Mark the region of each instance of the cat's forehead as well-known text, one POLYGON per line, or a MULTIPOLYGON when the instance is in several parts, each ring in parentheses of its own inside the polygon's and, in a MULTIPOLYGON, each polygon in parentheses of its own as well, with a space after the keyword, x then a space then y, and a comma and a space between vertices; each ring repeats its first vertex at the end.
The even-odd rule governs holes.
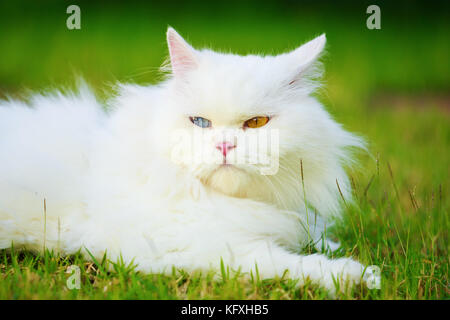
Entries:
POLYGON ((198 71, 210 71, 212 76, 225 77, 236 80, 254 80, 252 81, 263 80, 260 76, 268 72, 273 72, 277 69, 278 61, 280 60, 273 56, 267 56, 250 54, 246 55, 240 55, 229 53, 220 53, 208 50, 203 50, 201 54, 199 61, 198 71))
POLYGON ((198 95, 194 101, 187 102, 185 110, 185 114, 192 116, 200 116, 212 121, 215 126, 227 126, 240 125, 245 121, 255 116, 268 115, 268 116, 273 114, 273 110, 260 106, 253 101, 242 99, 240 100, 235 97, 225 97, 224 93, 221 95, 211 96, 207 94, 203 95, 198 95))
POLYGON ((274 106, 270 104, 271 93, 273 86, 270 78, 265 78, 264 75, 270 67, 266 58, 255 56, 242 56, 209 53, 201 62, 199 68, 190 74, 187 84, 186 91, 187 100, 186 103, 191 113, 194 113, 212 118, 225 123, 229 123, 242 121, 254 116, 270 114, 275 113, 274 106))
POLYGON ((244 121, 256 116, 260 116, 265 115, 270 116, 276 113, 275 108, 267 101, 246 92, 240 88, 232 89, 228 88, 228 90, 221 85, 219 88, 215 88, 215 84, 211 81, 206 85, 194 89, 190 99, 185 100, 185 113, 191 116, 201 116, 213 121, 218 125, 227 125, 240 124, 244 121))

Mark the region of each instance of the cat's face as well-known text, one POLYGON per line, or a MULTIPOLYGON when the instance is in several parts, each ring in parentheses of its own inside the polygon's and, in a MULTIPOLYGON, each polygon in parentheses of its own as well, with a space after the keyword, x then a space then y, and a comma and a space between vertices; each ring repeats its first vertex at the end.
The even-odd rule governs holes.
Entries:
POLYGON ((315 63, 325 44, 325 39, 323 35, 289 53, 277 56, 241 56, 217 53, 207 50, 197 51, 185 42, 173 29, 168 29, 168 40, 173 78, 169 83, 171 106, 162 111, 161 120, 171 140, 167 145, 172 161, 190 171, 205 184, 227 195, 258 198, 267 197, 264 191, 297 186, 293 181, 299 181, 300 159, 309 165, 311 171, 326 160, 327 144, 333 141, 326 141, 333 129, 328 127, 330 120, 319 104, 308 95, 315 89, 315 83, 308 80, 315 71, 315 63))

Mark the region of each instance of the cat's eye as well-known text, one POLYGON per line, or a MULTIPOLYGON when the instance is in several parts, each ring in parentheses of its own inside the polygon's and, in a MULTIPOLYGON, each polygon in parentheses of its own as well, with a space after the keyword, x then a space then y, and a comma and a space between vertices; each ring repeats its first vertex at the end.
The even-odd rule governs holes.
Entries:
POLYGON ((195 125, 202 128, 208 128, 212 126, 212 124, 210 120, 200 117, 189 117, 190 121, 195 125))
POLYGON ((267 116, 259 116, 250 119, 244 122, 244 128, 257 128, 261 127, 265 125, 269 122, 270 118, 267 116))

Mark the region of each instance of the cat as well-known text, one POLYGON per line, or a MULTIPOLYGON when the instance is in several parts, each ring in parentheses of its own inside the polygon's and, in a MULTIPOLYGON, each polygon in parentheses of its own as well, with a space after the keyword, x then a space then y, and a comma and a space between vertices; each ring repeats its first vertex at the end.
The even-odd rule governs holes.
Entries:
POLYGON ((11 99, 0 103, 0 248, 18 247, 33 250, 49 249, 72 255, 80 249, 87 259, 100 258, 106 253, 111 260, 121 258, 136 265, 136 270, 149 273, 171 273, 173 266, 191 272, 197 270, 220 270, 221 262, 247 276, 257 270, 261 278, 281 277, 285 272, 301 286, 307 279, 334 292, 336 288, 334 279, 340 279, 341 284, 380 283, 373 267, 367 267, 350 258, 330 259, 323 254, 300 255, 301 249, 311 241, 318 248, 333 250, 340 246, 324 237, 326 225, 341 215, 342 197, 351 202, 351 187, 344 167, 353 163, 351 148, 365 148, 362 139, 346 131, 333 120, 313 94, 320 84, 321 67, 319 59, 326 43, 324 34, 290 52, 274 56, 249 55, 245 56, 194 49, 170 26, 167 32, 169 58, 163 69, 168 77, 158 85, 146 86, 119 83, 115 94, 104 105, 98 101, 87 85, 82 83, 75 92, 53 91, 32 96, 27 103, 11 99))

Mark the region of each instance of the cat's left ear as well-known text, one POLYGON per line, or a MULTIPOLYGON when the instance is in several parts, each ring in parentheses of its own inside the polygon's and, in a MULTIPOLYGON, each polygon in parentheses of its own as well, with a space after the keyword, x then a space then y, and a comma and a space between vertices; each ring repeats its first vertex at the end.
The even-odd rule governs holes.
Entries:
POLYGON ((290 51, 289 56, 297 61, 297 67, 302 68, 302 69, 306 68, 317 60, 322 52, 325 46, 326 42, 326 37, 324 33, 291 52, 290 51))
POLYGON ((311 66, 314 66, 314 64, 319 58, 325 46, 326 42, 326 38, 325 34, 323 34, 304 44, 293 51, 287 54, 287 58, 289 62, 290 68, 295 73, 291 82, 292 83, 299 79, 304 74, 308 72, 311 66))
POLYGON ((171 66, 172 72, 176 77, 181 76, 194 69, 198 66, 198 62, 197 53, 173 28, 169 27, 167 31, 167 39, 170 57, 171 66))

